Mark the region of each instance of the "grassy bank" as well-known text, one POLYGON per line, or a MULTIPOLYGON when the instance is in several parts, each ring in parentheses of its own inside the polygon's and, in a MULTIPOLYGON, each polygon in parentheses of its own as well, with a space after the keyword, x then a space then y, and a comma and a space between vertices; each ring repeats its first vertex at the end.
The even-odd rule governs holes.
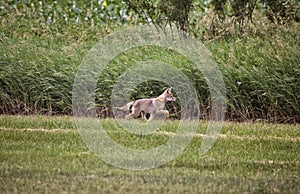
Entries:
MULTIPOLYGON (((118 29, 117 25, 100 24, 95 26, 83 23, 78 24, 72 23, 66 24, 57 22, 50 24, 35 17, 24 20, 24 15, 20 16, 16 13, 12 13, 1 16, 0 39, 0 114, 46 114, 50 115, 65 114, 72 114, 72 90, 75 74, 86 53, 100 40, 105 36, 118 29)), ((231 36, 221 37, 204 43, 212 53, 223 75, 227 92, 227 118, 233 120, 265 120, 273 122, 299 122, 300 108, 300 87, 299 83, 300 71, 300 47, 299 24, 273 28, 269 26, 262 26, 255 32, 247 32, 240 37, 231 36)), ((111 63, 111 67, 98 83, 95 100, 101 117, 112 116, 110 104, 111 89, 115 81, 124 70, 127 64, 132 65, 137 61, 145 59, 145 56, 174 64, 183 64, 187 62, 183 57, 168 53, 164 50, 150 49, 129 52, 125 58, 120 56, 111 63)), ((201 97, 200 101, 203 115, 208 115, 210 101, 208 89, 204 78, 193 70, 190 66, 184 66, 184 73, 195 83, 197 92, 201 97)), ((131 98, 152 97, 161 92, 157 83, 146 83, 138 87, 134 94, 141 93, 131 98)))
MULTIPOLYGON (((299 189, 300 178, 299 150, 300 125, 295 125, 235 123, 225 123, 222 131, 216 142, 208 153, 202 156, 197 155, 203 138, 195 136, 185 151, 179 157, 163 166, 155 169, 143 171, 133 171, 119 169, 105 163, 88 150, 78 133, 72 117, 50 117, 32 116, 28 117, 0 116, 1 149, 0 154, 0 193, 45 192, 73 192, 77 193, 86 192, 150 192, 168 193, 181 192, 265 192, 296 193, 299 189)), ((108 126, 106 130, 114 140, 125 146, 136 147, 140 149, 148 149, 150 140, 153 146, 164 143, 166 137, 161 135, 162 132, 175 132, 178 122, 169 122, 155 134, 148 137, 135 136, 136 141, 125 141, 133 138, 132 134, 120 132, 113 119, 100 120, 103 125, 108 126)), ((204 122, 199 124, 198 133, 205 133, 208 124, 204 122)))

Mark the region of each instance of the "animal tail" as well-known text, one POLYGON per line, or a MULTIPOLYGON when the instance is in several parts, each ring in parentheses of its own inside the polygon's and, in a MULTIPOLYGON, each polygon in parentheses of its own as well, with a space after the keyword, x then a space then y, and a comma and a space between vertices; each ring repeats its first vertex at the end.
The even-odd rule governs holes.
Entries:
POLYGON ((132 102, 130 102, 125 105, 121 107, 115 107, 116 110, 123 111, 130 111, 131 108, 134 102, 133 100, 132 102))

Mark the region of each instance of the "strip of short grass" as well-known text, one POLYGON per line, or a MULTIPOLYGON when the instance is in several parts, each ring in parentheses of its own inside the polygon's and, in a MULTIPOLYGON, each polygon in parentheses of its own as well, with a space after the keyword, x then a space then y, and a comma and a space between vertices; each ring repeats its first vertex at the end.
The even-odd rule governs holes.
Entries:
POLYGON ((57 117, 37 116, 39 115, 33 116, 35 115, 29 116, 14 116, 0 115, 0 127, 18 129, 30 129, 28 128, 37 129, 42 129, 40 128, 47 129, 76 129, 75 125, 74 120, 72 117, 66 116, 57 117))
MULTIPOLYGON (((185 151, 179 157, 165 165, 156 169, 141 171, 132 171, 119 169, 105 163, 88 150, 77 131, 72 117, 22 117, 0 116, 0 151, 0 193, 9 192, 73 192, 77 193, 88 192, 167 192, 171 193, 186 192, 281 192, 296 193, 300 188, 300 173, 299 141, 279 140, 275 138, 269 140, 261 138, 266 136, 281 137, 291 136, 295 138, 300 137, 299 133, 300 129, 299 125, 286 125, 239 123, 225 123, 222 133, 227 136, 234 134, 241 137, 250 136, 258 138, 246 139, 219 138, 209 152, 202 156, 198 154, 203 138, 194 138, 185 151), (47 133, 52 130, 56 133, 47 133), (24 130, 29 128, 34 130, 24 130)), ((117 126, 114 119, 101 120, 110 136, 126 146, 138 146, 145 149, 149 147, 149 140, 153 146, 163 143, 168 137, 163 137, 157 134, 149 137, 135 136, 110 126, 117 126), (127 141, 132 139, 136 141, 127 141)), ((169 121, 159 131, 175 131, 179 121, 169 121)), ((204 133, 208 122, 200 122, 198 133, 204 133)))

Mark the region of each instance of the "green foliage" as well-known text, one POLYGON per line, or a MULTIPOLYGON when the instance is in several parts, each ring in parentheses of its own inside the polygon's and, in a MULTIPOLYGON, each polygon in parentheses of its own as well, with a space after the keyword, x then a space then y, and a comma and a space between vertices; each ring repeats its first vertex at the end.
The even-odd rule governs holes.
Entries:
POLYGON ((266 14, 269 20, 270 20, 274 23, 284 24, 292 20, 300 21, 300 6, 299 1, 289 0, 262 0, 262 1, 266 6, 267 10, 266 14))
POLYGON ((104 28, 93 29, 87 25, 62 25, 57 23, 49 25, 42 20, 25 20, 12 14, 6 17, 1 17, 2 24, 0 28, 1 49, 0 52, 0 112, 11 114, 70 114, 72 105, 71 100, 72 90, 75 74, 83 56, 91 47, 97 39, 101 38, 105 32, 104 28))
POLYGON ((215 41, 208 45, 220 66, 226 84, 228 97, 228 114, 233 114, 229 117, 234 117, 235 114, 248 119, 252 118, 254 119, 281 120, 288 121, 299 120, 299 117, 294 115, 299 115, 300 106, 299 105, 300 98, 299 78, 300 74, 299 67, 299 36, 297 35, 298 27, 293 32, 283 28, 280 30, 270 30, 259 36, 249 36, 241 38, 215 41))
MULTIPOLYGON (((85 54, 103 37, 116 28, 114 25, 97 25, 93 27, 88 23, 73 23, 65 24, 63 19, 59 22, 49 23, 42 18, 37 20, 24 12, 26 5, 12 6, 11 12, 2 12, 0 32, 0 114, 72 114, 72 89, 76 71, 85 54), (19 7, 23 12, 19 12, 13 7, 19 7)), ((218 36, 213 40, 205 41, 206 45, 212 53, 224 76, 228 97, 228 110, 227 118, 235 120, 256 120, 263 119, 276 122, 299 122, 300 118, 299 97, 299 63, 300 49, 299 24, 295 23, 288 26, 277 26, 261 24, 256 26, 256 30, 244 32, 243 36, 238 37, 233 34, 224 36, 218 36)), ((181 70, 191 80, 198 92, 201 109, 202 119, 209 119, 210 95, 204 78, 199 71, 196 71, 192 63, 185 58, 169 50, 153 47, 131 50, 116 57, 107 67, 97 84, 95 100, 99 115, 103 117, 112 116, 112 108, 110 102, 112 88, 118 77, 128 68, 140 61, 151 60, 158 60, 166 62, 181 70)), ((133 89, 131 99, 150 97, 158 96, 166 86, 165 84, 151 81, 146 81, 133 89)), ((167 107, 171 112, 172 118, 180 118, 179 101, 167 107)), ((206 18, 208 24, 211 18, 206 18)), ((206 5, 196 4, 201 7, 206 5)))
POLYGON ((277 25, 281 25, 293 21, 299 21, 300 15, 300 4, 295 0, 274 0, 270 1, 266 0, 222 0, 200 1, 191 0, 187 1, 173 0, 161 1, 163 0, 149 0, 145 1, 125 0, 128 9, 136 13, 143 23, 152 23, 158 28, 165 29, 165 27, 175 25, 178 31, 185 36, 187 32, 199 37, 203 33, 209 34, 209 38, 229 33, 238 34, 242 34, 249 28, 253 28, 257 24, 265 23, 264 18, 266 16, 269 20, 277 25), (230 27, 234 29, 229 32, 230 27), (205 18, 210 18, 210 21, 209 21, 205 18), (209 27, 205 26, 209 23, 209 27), (198 31, 200 27, 201 31, 198 31))
MULTIPOLYGON (((212 2, 214 7, 213 11, 214 10, 218 16, 221 23, 226 23, 226 18, 228 17, 232 17, 232 22, 234 25, 238 25, 239 32, 243 32, 245 27, 249 21, 252 22, 252 17, 257 1, 258 0, 237 0, 229 1, 213 0, 212 2)), ((215 30, 215 25, 216 24, 212 23, 212 30, 215 30)), ((217 32, 213 31, 212 33, 216 33, 217 32)), ((211 21, 214 22, 216 21, 211 21)))
POLYGON ((124 0, 128 7, 128 9, 134 11, 143 21, 147 23, 149 22, 160 28, 164 30, 166 26, 172 26, 173 23, 180 32, 185 33, 189 26, 189 17, 190 11, 192 7, 192 0, 187 0, 183 1, 179 0, 169 0, 165 1, 153 0, 142 1, 132 0, 124 0))
POLYGON ((0 10, 1 16, 7 16, 12 13, 16 13, 19 18, 25 20, 30 20, 35 19, 42 20, 48 24, 53 24, 57 23, 62 24, 79 24, 83 23, 91 26, 104 24, 119 23, 124 24, 126 21, 126 17, 127 15, 125 7, 121 0, 112 0, 108 1, 106 0, 102 1, 96 0, 86 0, 76 1, 68 0, 50 1, 42 0, 16 1, 18 0, 8 1, 0 1, 0 10))

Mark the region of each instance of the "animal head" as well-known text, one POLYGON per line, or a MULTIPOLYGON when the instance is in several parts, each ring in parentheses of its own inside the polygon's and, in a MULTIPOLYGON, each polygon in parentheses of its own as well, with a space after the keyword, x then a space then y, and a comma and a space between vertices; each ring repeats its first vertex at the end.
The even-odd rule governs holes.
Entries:
POLYGON ((176 101, 176 100, 175 96, 174 98, 172 92, 171 91, 172 87, 168 88, 167 88, 163 94, 167 102, 168 101, 176 101))

